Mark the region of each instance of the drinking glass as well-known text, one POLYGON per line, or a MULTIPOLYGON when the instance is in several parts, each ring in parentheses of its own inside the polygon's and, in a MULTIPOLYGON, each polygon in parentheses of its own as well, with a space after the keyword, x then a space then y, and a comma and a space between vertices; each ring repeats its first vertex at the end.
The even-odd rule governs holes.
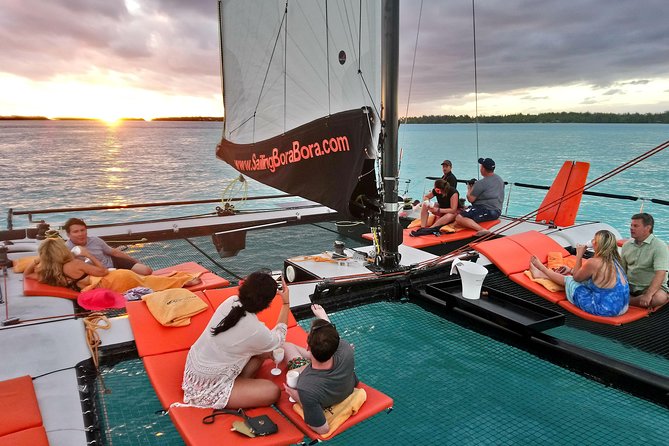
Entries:
POLYGON ((281 369, 278 368, 279 363, 283 360, 284 356, 284 349, 282 348, 278 348, 274 350, 273 351, 273 358, 275 363, 275 367, 271 370, 271 374, 277 376, 281 374, 282 373, 281 369))

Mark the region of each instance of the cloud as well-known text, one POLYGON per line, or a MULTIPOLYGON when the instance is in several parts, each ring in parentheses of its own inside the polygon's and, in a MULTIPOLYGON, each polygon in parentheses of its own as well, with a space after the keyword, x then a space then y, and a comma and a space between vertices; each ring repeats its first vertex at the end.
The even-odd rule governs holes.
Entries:
MULTIPOLYGON (((4 0, 0 22, 0 74, 12 75, 40 82, 97 78, 116 81, 129 87, 154 93, 212 99, 220 94, 217 13, 215 0, 55 0, 39 3, 17 0, 4 0)), ((597 104, 601 95, 609 97, 623 93, 620 89, 651 85, 657 79, 669 78, 669 22, 661 11, 666 11, 666 0, 642 0, 638 2, 613 2, 606 0, 487 0, 476 2, 476 39, 478 91, 480 95, 504 95, 524 99, 530 108, 542 100, 542 107, 551 107, 541 89, 563 86, 589 86, 593 93, 574 102, 575 106, 584 103, 597 104)), ((449 113, 449 106, 461 113, 472 101, 474 89, 474 46, 471 2, 458 0, 425 0, 423 7, 411 98, 410 114, 449 113)), ((400 104, 405 104, 409 86, 420 3, 415 0, 401 0, 400 75, 400 104)), ((669 107, 669 99, 662 88, 663 97, 655 100, 654 107, 669 107)))

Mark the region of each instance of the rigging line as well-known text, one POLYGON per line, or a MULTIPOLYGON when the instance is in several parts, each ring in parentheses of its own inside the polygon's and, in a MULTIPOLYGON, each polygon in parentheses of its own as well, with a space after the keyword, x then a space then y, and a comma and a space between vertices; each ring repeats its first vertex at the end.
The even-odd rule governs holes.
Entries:
POLYGON ((421 18, 422 18, 423 0, 421 0, 418 20, 416 37, 415 41, 413 59, 410 78, 405 116, 404 118, 405 124, 408 117, 413 80, 417 51, 420 30, 421 18))
MULTIPOLYGON (((473 40, 474 73, 475 91, 475 123, 476 145, 476 159, 479 160, 479 129, 478 106, 478 88, 477 65, 477 57, 476 34, 475 7, 475 0, 472 0, 472 18, 473 40)), ((476 176, 480 178, 479 174, 476 176)))
POLYGON ((286 0, 286 15, 284 31, 284 57, 283 78, 284 83, 283 94, 283 132, 286 133, 287 121, 287 63, 288 41, 288 16, 287 12, 288 4, 288 0, 286 0))
POLYGON ((360 0, 359 3, 359 9, 358 36, 358 54, 359 56, 357 57, 358 63, 358 72, 362 71, 361 70, 361 47, 362 19, 362 0, 360 0))
POLYGON ((186 241, 198 251, 213 263, 220 268, 226 272, 230 274, 239 280, 243 279, 242 278, 242 277, 229 270, 219 263, 208 254, 192 242, 189 238, 185 238, 184 240, 186 241))
POLYGON ((327 75, 328 97, 328 116, 332 115, 331 114, 331 97, 332 93, 331 89, 330 70, 330 60, 329 49, 330 51, 329 42, 329 25, 328 4, 328 0, 325 0, 325 20, 326 24, 325 28, 326 38, 326 63, 327 75))

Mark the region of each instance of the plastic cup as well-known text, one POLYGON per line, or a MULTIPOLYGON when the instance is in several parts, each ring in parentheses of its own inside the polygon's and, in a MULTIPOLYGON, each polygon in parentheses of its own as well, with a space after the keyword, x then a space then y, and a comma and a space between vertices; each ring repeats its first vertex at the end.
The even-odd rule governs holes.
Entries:
POLYGON ((299 372, 295 370, 290 370, 286 375, 286 383, 288 387, 295 388, 297 385, 298 380, 299 376, 299 372))
POLYGON ((74 246, 71 250, 71 251, 74 256, 80 256, 81 254, 81 247, 79 246, 74 246))

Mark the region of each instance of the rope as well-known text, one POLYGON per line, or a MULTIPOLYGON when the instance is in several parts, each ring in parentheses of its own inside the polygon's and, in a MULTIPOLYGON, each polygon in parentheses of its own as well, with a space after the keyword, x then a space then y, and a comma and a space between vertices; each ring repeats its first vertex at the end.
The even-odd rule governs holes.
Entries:
POLYGON ((86 339, 89 350, 97 371, 99 364, 99 358, 98 349, 101 343, 100 337, 96 330, 101 329, 107 330, 111 328, 111 322, 103 313, 97 312, 92 313, 83 320, 86 331, 86 339))

